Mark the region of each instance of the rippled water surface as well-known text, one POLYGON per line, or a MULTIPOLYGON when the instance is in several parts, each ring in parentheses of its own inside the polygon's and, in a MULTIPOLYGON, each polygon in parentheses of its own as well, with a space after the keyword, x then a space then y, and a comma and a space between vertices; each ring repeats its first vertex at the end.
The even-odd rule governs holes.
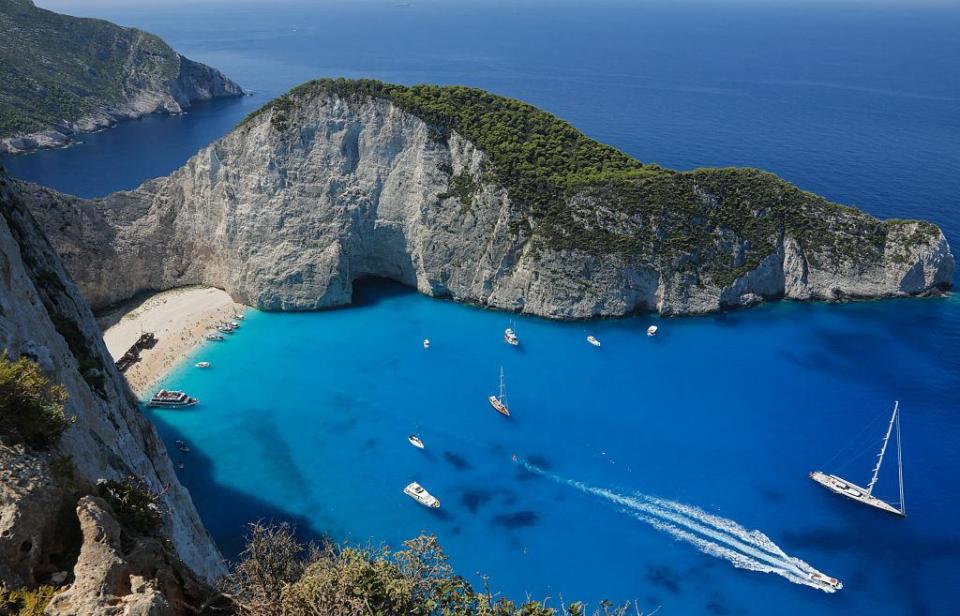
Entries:
MULTIPOLYGON (((960 307, 955 297, 839 306, 785 304, 708 318, 561 324, 519 317, 520 349, 507 348, 500 336, 510 317, 416 296, 385 282, 362 284, 356 308, 315 314, 251 314, 240 333, 199 353, 215 367, 205 372, 184 367, 167 381, 203 398, 192 413, 150 413, 169 444, 181 437, 192 445, 183 473, 205 520, 227 554, 235 554, 243 523, 254 518, 295 519, 302 531, 358 541, 399 541, 422 530, 438 533, 462 574, 489 573, 493 586, 514 595, 636 599, 642 608, 677 614, 945 614, 956 610, 960 535, 957 528, 960 422, 960 307), (865 482, 893 399, 902 404, 907 518, 901 521, 842 501, 809 481, 807 472, 822 467, 865 482), (830 596, 801 583, 807 565, 844 580, 845 590, 830 596), (502 419, 486 405, 503 364, 514 417, 502 419), (400 492, 416 478, 444 502, 439 513, 421 509, 400 492), (413 431, 428 444, 422 453, 405 442, 413 431), (642 332, 653 321, 663 328, 655 339, 642 332), (601 350, 585 344, 591 332, 603 341, 601 350)), ((2 161, 15 174, 85 196, 104 194, 168 172, 271 97, 312 76, 367 76, 404 83, 431 82, 475 85, 537 104, 569 120, 584 132, 645 160, 683 169, 704 165, 747 165, 769 169, 810 190, 883 216, 930 218, 956 242, 960 235, 960 8, 944 6, 782 7, 593 3, 588 7, 537 4, 344 2, 208 5, 45 2, 53 8, 101 16, 156 31, 189 56, 216 65, 256 94, 201 106, 185 116, 150 118, 84 138, 81 146, 2 161)), ((889 465, 877 489, 886 496, 896 491, 889 465)))

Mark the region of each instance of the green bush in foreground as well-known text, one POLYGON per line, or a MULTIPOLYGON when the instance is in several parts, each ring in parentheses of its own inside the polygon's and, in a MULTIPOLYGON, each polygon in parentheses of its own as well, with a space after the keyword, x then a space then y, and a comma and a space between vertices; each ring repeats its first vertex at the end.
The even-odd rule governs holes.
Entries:
POLYGON ((34 590, 20 589, 5 594, 0 591, 0 614, 14 616, 43 616, 46 607, 58 590, 51 586, 41 586, 34 590))
MULTIPOLYGON (((487 590, 477 592, 468 581, 454 573, 435 536, 423 536, 404 542, 404 548, 396 552, 386 549, 301 545, 289 525, 269 526, 258 523, 251 525, 246 547, 224 590, 236 603, 240 614, 252 616, 316 616, 334 614, 341 616, 556 616, 563 614, 582 616, 588 612, 581 603, 552 608, 541 602, 529 600, 521 604, 492 594, 487 590)), ((593 613, 602 616, 643 615, 636 607, 604 603, 593 613)))
POLYGON ((4 351, 0 358, 0 433, 22 441, 35 448, 42 448, 55 444, 64 431, 72 424, 72 419, 65 415, 63 406, 67 398, 66 390, 61 386, 50 382, 36 363, 25 358, 12 362, 4 351))

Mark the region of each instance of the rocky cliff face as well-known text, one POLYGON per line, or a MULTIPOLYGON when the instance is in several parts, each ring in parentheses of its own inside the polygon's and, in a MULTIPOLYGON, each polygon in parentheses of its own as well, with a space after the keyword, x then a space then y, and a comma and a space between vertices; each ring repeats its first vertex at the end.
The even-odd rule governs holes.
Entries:
POLYGON ((0 153, 15 153, 67 145, 77 134, 107 128, 121 121, 159 112, 181 113, 195 102, 244 94, 242 89, 217 70, 183 57, 154 35, 132 28, 125 28, 103 21, 61 15, 35 7, 29 0, 0 0, 0 80, 4 85, 0 98, 0 153))
POLYGON ((781 297, 804 300, 908 296, 948 288, 955 261, 939 228, 921 221, 879 221, 856 210, 832 204, 755 170, 704 170, 684 173, 664 172, 617 189, 584 187, 565 195, 560 218, 539 218, 492 176, 489 155, 454 130, 438 137, 437 128, 385 98, 343 97, 322 90, 264 111, 192 158, 181 170, 135 189, 90 202, 25 185, 30 204, 86 297, 95 307, 110 304, 141 291, 199 283, 224 288, 238 300, 269 310, 305 310, 349 304, 354 280, 371 275, 395 279, 426 294, 549 317, 572 318, 621 315, 640 310, 672 314, 700 314, 781 297))
MULTIPOLYGON (((0 589, 46 583, 77 560, 77 550, 88 552, 87 542, 102 542, 104 536, 88 532, 75 513, 83 486, 94 486, 99 479, 120 480, 129 476, 139 477, 151 492, 162 494, 162 503, 169 512, 164 529, 181 560, 201 578, 215 578, 225 571, 219 554, 200 521, 187 491, 180 485, 164 447, 151 424, 139 413, 137 401, 111 362, 89 308, 23 202, 12 181, 0 174, 0 347, 13 359, 24 355, 36 362, 53 382, 62 383, 69 395, 65 413, 77 419, 53 452, 38 452, 0 440, 0 589)), ((112 567, 111 588, 130 590, 131 584, 155 588, 151 577, 177 570, 118 551, 116 558, 128 563, 127 569, 112 567), (121 572, 139 575, 139 583, 121 572)), ((94 571, 81 568, 75 570, 76 579, 92 585, 105 584, 94 571)), ((88 503, 83 511, 100 517, 112 515, 109 509, 88 503)), ((65 608, 57 614, 95 613, 84 609, 65 608)), ((179 564, 181 577, 193 575, 179 564)))

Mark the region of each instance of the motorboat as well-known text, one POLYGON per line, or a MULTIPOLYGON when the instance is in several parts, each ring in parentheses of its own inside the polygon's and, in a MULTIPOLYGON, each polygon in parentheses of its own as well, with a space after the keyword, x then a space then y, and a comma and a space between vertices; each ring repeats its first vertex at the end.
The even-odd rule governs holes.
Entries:
POLYGON ((407 438, 411 445, 421 450, 425 448, 423 441, 416 435, 411 435, 407 438))
POLYGON ((646 331, 647 335, 652 337, 657 335, 658 330, 658 326, 654 325, 650 325, 647 329, 646 331))
POLYGON ((196 362, 195 367, 198 368, 204 369, 210 367, 211 363, 206 361, 196 362))
POLYGON ((507 328, 504 333, 504 341, 513 346, 519 346, 519 339, 515 332, 513 328, 507 328))
POLYGON ((216 330, 222 333, 231 334, 234 332, 234 328, 228 324, 220 324, 216 326, 216 330))
POLYGON ((191 450, 184 441, 180 440, 175 441, 177 447, 180 451, 185 453, 189 453, 191 450))
POLYGON ((147 404, 151 407, 164 408, 184 408, 196 405, 199 399, 189 396, 182 391, 168 390, 162 389, 153 396, 147 404))
POLYGON ((431 344, 429 339, 424 339, 423 342, 423 348, 425 349, 429 349, 431 344))
POLYGON ((816 571, 807 572, 808 579, 822 587, 822 589, 828 592, 834 592, 843 588, 843 584, 837 579, 816 571))
POLYGON ((404 493, 409 496, 417 502, 422 505, 429 508, 435 509, 440 507, 440 501, 430 493, 417 482, 412 482, 404 488, 404 493))
POLYGON ((591 335, 590 334, 587 338, 588 343, 596 347, 600 347, 601 345, 600 341, 595 337, 591 335))
POLYGON ((222 341, 226 338, 218 333, 211 332, 207 334, 206 333, 205 338, 210 341, 222 341))

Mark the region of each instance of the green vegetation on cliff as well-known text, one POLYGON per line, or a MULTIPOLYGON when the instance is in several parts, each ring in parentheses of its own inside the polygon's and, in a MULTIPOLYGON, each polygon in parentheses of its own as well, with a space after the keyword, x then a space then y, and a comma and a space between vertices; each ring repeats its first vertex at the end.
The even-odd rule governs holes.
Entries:
POLYGON ((0 435, 24 442, 33 447, 41 448, 55 444, 61 435, 73 422, 63 412, 67 393, 62 386, 50 382, 36 363, 24 357, 12 362, 4 351, 0 356, 0 435))
MULTIPOLYGON (((302 84, 249 116, 244 123, 271 111, 271 123, 280 133, 290 127, 299 102, 322 96, 335 96, 351 103, 375 98, 387 100, 430 125, 436 140, 445 141, 453 131, 472 142, 489 157, 481 178, 453 174, 441 198, 456 197, 466 212, 481 184, 503 186, 513 202, 511 230, 534 239, 537 248, 584 251, 602 256, 613 255, 641 264, 690 272, 694 284, 709 282, 723 287, 757 266, 789 236, 809 260, 816 260, 819 267, 839 269, 847 261, 875 262, 883 257, 888 234, 904 221, 880 221, 853 208, 835 204, 757 169, 716 168, 677 172, 641 162, 609 146, 591 140, 562 119, 522 102, 468 87, 424 85, 404 86, 369 80, 320 79, 302 84)), ((936 240, 938 232, 934 225, 919 222, 919 231, 906 240, 920 244, 936 240)))
POLYGON ((535 600, 518 603, 492 593, 486 588, 480 591, 454 572, 435 537, 421 536, 405 542, 402 550, 306 545, 299 543, 289 525, 269 526, 254 522, 250 527, 246 548, 225 585, 226 594, 234 600, 237 611, 244 616, 311 616, 328 614, 342 616, 394 615, 416 616, 584 616, 589 613, 601 616, 644 615, 637 607, 629 604, 618 606, 605 602, 592 612, 581 603, 564 604, 562 599, 553 599, 557 609, 535 600))
POLYGON ((134 29, 121 27, 102 20, 77 18, 37 8, 28 0, 0 0, 0 106, 0 137, 43 130, 64 121, 76 121, 104 103, 118 103, 125 99, 124 86, 133 66, 141 78, 175 79, 179 71, 178 54, 156 36, 134 29))

